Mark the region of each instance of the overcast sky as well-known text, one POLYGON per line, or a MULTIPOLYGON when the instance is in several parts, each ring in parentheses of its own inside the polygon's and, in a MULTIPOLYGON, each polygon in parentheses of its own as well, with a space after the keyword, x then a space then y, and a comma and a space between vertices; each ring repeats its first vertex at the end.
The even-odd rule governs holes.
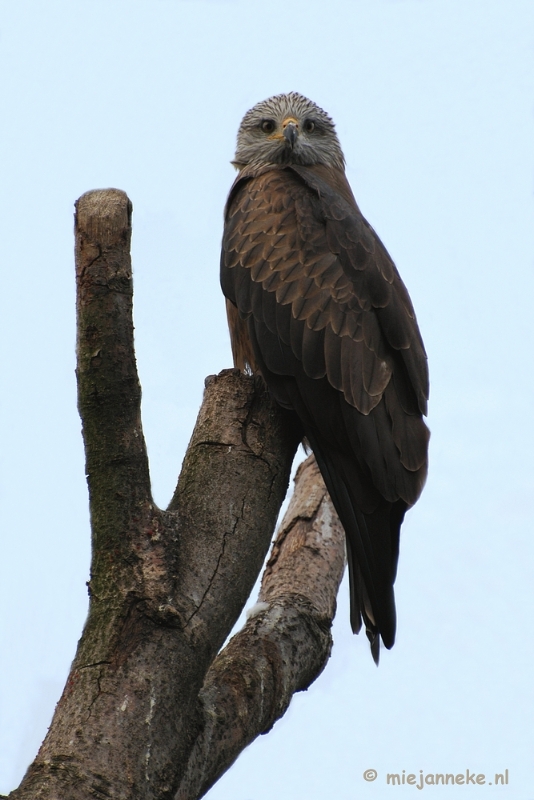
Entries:
MULTIPOLYGON (((208 795, 209 800, 318 800, 414 796, 414 787, 385 788, 386 772, 485 773, 487 782, 508 768, 509 784, 497 792, 508 800, 532 798, 534 572, 533 185, 534 3, 530 0, 328 0, 249 2, 242 0, 19 0, 4 4, 0 17, 1 125, 0 222, 2 238, 0 452, 2 558, 0 568, 0 794, 15 787, 37 751, 63 687, 87 611, 89 536, 87 497, 74 372, 73 202, 86 190, 111 186, 125 190, 132 199, 136 345, 143 395, 143 415, 156 501, 164 507, 169 501, 200 402, 205 376, 232 365, 218 272, 223 204, 234 174, 231 164, 238 122, 249 107, 274 93, 296 90, 312 98, 334 117, 347 160, 347 173, 361 208, 390 251, 412 296, 429 356, 431 377, 431 464, 427 488, 403 526, 397 590, 398 641, 375 668, 365 638, 350 634, 347 586, 341 586, 333 655, 325 671, 309 691, 298 696, 272 732, 253 743, 208 795), (373 767, 379 773, 375 783, 364 782, 363 772, 373 767)), ((490 797, 493 786, 427 788, 438 796, 490 797)))

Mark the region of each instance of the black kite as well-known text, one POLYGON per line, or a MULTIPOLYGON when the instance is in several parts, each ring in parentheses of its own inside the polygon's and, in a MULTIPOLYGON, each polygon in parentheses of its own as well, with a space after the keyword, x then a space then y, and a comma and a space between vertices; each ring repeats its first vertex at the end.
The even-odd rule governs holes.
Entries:
POLYGON ((380 636, 387 649, 394 644, 396 621, 393 589, 399 552, 399 532, 406 510, 417 501, 426 479, 429 432, 421 416, 426 413, 428 393, 427 359, 409 295, 385 247, 360 212, 345 176, 343 154, 331 119, 316 104, 294 92, 260 102, 244 116, 238 135, 235 166, 240 170, 226 205, 220 282, 225 293, 235 366, 261 374, 276 402, 294 414, 295 425, 310 444, 346 533, 351 596, 351 624, 354 632, 360 631, 363 616, 374 659, 378 664, 380 636))

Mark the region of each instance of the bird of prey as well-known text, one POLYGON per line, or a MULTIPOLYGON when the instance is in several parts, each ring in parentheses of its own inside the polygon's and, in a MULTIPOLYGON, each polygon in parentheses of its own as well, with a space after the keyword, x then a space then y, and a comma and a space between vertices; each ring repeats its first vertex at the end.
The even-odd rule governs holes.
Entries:
POLYGON ((261 375, 275 401, 291 413, 299 434, 309 442, 345 532, 350 583, 352 630, 359 633, 363 619, 374 660, 378 664, 380 639, 388 650, 395 640, 396 618, 393 586, 397 569, 400 527, 406 511, 418 499, 426 479, 429 432, 422 418, 427 409, 428 387, 427 358, 409 295, 384 245, 360 212, 344 172, 345 159, 331 118, 316 103, 293 91, 261 101, 245 114, 238 132, 234 165, 239 171, 227 200, 221 260, 221 284, 226 301, 234 364, 241 370, 261 375))

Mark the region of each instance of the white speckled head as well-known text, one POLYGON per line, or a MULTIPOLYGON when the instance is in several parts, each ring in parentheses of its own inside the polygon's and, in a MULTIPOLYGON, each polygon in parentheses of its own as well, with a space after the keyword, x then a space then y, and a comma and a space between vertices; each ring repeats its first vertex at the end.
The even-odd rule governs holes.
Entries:
POLYGON ((271 164, 298 164, 304 166, 322 164, 344 170, 344 158, 333 122, 329 115, 312 101, 296 92, 274 96, 257 104, 245 114, 238 131, 236 152, 233 164, 240 169, 246 166, 261 166, 271 164))

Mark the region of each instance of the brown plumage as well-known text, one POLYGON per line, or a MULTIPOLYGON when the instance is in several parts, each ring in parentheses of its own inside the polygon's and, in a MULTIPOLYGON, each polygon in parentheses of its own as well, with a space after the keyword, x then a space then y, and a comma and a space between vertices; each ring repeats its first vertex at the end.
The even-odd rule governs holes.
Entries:
POLYGON ((398 557, 400 528, 406 509, 415 503, 425 483, 429 432, 422 420, 428 395, 427 360, 410 298, 386 249, 360 212, 344 173, 342 153, 330 118, 312 102, 294 93, 269 99, 247 113, 240 129, 235 163, 241 170, 230 192, 226 209, 220 279, 225 296, 235 365, 261 374, 274 398, 294 415, 294 423, 310 443, 346 533, 351 593, 351 625, 359 633, 363 616, 373 655, 378 663, 380 637, 388 649, 395 639, 395 607, 393 589, 398 557))

